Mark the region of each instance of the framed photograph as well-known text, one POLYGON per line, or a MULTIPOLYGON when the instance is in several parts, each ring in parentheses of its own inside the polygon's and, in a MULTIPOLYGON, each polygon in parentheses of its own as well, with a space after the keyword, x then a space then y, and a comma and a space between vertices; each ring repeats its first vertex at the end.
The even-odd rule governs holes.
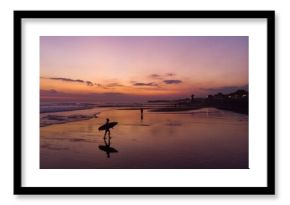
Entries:
POLYGON ((275 180, 274 145, 275 97, 274 91, 275 11, 14 11, 14 194, 275 194, 275 180))

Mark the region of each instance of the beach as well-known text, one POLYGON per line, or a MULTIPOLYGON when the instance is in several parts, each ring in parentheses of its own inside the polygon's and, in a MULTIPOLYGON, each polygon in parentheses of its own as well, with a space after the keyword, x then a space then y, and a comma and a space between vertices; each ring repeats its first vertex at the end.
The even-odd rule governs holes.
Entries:
POLYGON ((53 116, 74 116, 69 118, 77 120, 65 121, 59 120, 60 123, 51 123, 40 127, 40 168, 43 169, 247 169, 249 164, 248 157, 248 115, 231 112, 214 108, 205 108, 175 112, 151 112, 145 108, 142 120, 140 110, 136 108, 100 107, 95 108, 52 113, 42 113, 40 117, 53 116), (107 137, 104 141, 104 132, 98 131, 98 128, 105 123, 107 118, 118 123, 115 127, 111 129, 111 140, 107 137))

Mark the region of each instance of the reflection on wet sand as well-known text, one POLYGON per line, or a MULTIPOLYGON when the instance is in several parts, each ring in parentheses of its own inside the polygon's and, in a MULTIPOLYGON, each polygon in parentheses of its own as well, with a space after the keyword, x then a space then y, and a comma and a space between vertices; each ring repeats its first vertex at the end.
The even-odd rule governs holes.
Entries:
POLYGON ((106 152, 107 156, 107 158, 110 158, 110 154, 112 153, 116 153, 119 151, 115 149, 116 148, 111 147, 111 138, 113 137, 106 137, 108 138, 104 138, 104 145, 99 145, 99 149, 102 151, 106 152))
POLYGON ((164 113, 149 112, 144 109, 144 118, 140 120, 140 110, 119 110, 113 109, 101 112, 98 118, 93 118, 88 120, 52 125, 40 128, 40 168, 45 169, 248 169, 248 116, 241 114, 209 108, 186 112, 164 113), (110 121, 115 121, 119 124, 110 130, 112 139, 108 138, 104 139, 104 131, 99 131, 98 128, 103 125, 108 117, 110 121))

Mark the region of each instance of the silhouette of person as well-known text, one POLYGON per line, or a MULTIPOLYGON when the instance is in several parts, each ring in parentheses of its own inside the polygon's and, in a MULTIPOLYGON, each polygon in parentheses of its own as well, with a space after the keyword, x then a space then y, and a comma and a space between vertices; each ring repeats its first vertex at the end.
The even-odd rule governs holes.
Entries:
POLYGON ((111 138, 110 135, 110 131, 109 118, 107 118, 106 121, 105 126, 105 130, 104 139, 106 138, 107 132, 110 139, 111 138))
POLYGON ((143 120, 143 108, 140 108, 141 116, 141 120, 143 120))
POLYGON ((191 103, 195 102, 194 101, 194 96, 196 95, 192 94, 191 97, 191 103))

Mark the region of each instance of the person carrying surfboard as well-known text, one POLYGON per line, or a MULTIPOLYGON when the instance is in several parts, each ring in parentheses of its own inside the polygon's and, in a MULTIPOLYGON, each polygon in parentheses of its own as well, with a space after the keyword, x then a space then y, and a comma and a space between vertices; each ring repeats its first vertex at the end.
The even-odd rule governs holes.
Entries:
POLYGON ((117 122, 110 122, 109 118, 107 118, 106 121, 107 122, 98 128, 99 131, 105 131, 104 138, 105 139, 108 133, 109 138, 111 138, 110 135, 110 129, 114 127, 119 123, 117 122))
POLYGON ((106 119, 105 127, 105 131, 104 138, 106 138, 107 132, 110 139, 110 125, 109 118, 106 119))
POLYGON ((143 120, 143 108, 140 108, 141 116, 141 120, 143 120))

